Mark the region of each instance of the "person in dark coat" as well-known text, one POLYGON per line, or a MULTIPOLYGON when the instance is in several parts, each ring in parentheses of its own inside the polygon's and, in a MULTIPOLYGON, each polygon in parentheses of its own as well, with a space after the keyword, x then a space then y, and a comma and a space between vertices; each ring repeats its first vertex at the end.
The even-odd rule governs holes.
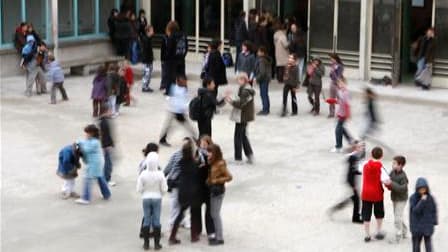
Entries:
POLYGON ((144 9, 140 9, 137 21, 137 24, 138 34, 141 39, 145 34, 146 36, 146 29, 148 25, 148 20, 147 22, 146 14, 144 9))
MULTIPOLYGON (((198 164, 195 154, 196 150, 195 144, 193 140, 189 139, 182 148, 182 157, 179 163, 180 169, 178 189, 179 191, 178 199, 181 209, 173 224, 169 240, 170 245, 178 244, 181 242, 176 237, 180 224, 184 216, 184 211, 190 207, 192 212, 200 210, 201 203, 200 190, 200 180, 198 164)), ((199 240, 198 234, 200 229, 195 222, 191 222, 191 241, 195 242, 199 240)))
POLYGON ((116 45, 116 52, 118 56, 124 56, 128 59, 130 58, 129 51, 130 53, 129 49, 131 41, 131 36, 132 28, 130 20, 130 11, 129 11, 125 13, 121 13, 115 18, 114 27, 115 27, 114 34, 114 38, 116 45))
POLYGON ((237 70, 236 67, 237 67, 239 54, 241 53, 241 49, 243 42, 247 40, 248 38, 248 34, 247 25, 245 19, 246 15, 247 14, 243 11, 242 10, 238 18, 235 22, 234 27, 235 25, 235 42, 236 50, 235 67, 235 71, 237 70))
MULTIPOLYGON (((430 83, 424 83, 420 80, 422 72, 426 69, 428 65, 432 65, 434 61, 435 45, 434 32, 434 28, 430 27, 426 32, 425 36, 420 37, 417 43, 417 47, 415 51, 417 62, 417 70, 415 74, 415 84, 421 87, 427 91, 430 87, 430 83)), ((430 76, 432 73, 432 67, 431 70, 430 76)))
POLYGON ((113 8, 110 13, 110 15, 107 20, 108 32, 109 37, 114 47, 116 46, 115 35, 116 30, 115 25, 115 20, 117 17, 119 12, 118 11, 116 8, 113 8))
POLYGON ((307 87, 308 100, 312 106, 312 110, 310 112, 315 116, 319 115, 320 111, 320 96, 322 88, 322 78, 325 73, 325 68, 322 62, 319 58, 314 58, 310 63, 307 68, 306 82, 308 86, 307 87))
POLYGON ((114 147, 113 132, 113 128, 110 119, 111 114, 110 110, 106 103, 101 108, 101 112, 98 125, 100 130, 100 137, 101 145, 103 149, 104 157, 104 167, 103 171, 104 173, 104 177, 109 186, 114 186, 117 184, 111 180, 112 173, 113 167, 112 156, 114 147))
POLYGON ((306 56, 306 35, 297 24, 292 24, 291 27, 291 32, 288 36, 288 39, 290 43, 289 46, 289 51, 297 56, 298 62, 298 68, 299 80, 301 81, 303 80, 302 76, 303 76, 304 69, 306 56))
POLYGON ((163 38, 161 46, 161 58, 162 64, 161 62, 162 74, 160 90, 165 90, 165 95, 169 95, 170 88, 173 83, 175 83, 177 62, 176 57, 176 34, 179 29, 179 27, 175 21, 170 21, 167 25, 163 38))
POLYGON ((255 78, 259 86, 260 90, 260 94, 262 102, 262 110, 257 113, 257 115, 268 115, 270 112, 269 88, 269 83, 271 79, 272 73, 271 74, 272 68, 272 59, 268 55, 267 49, 263 46, 258 49, 257 56, 258 56, 255 64, 255 68, 254 72, 255 74, 255 78))
POLYGON ((251 84, 254 77, 255 64, 256 58, 252 51, 252 45, 250 41, 245 41, 242 46, 242 50, 239 56, 239 60, 237 66, 237 72, 238 74, 242 73, 246 73, 249 79, 251 84))
POLYGON ((438 218, 437 205, 433 197, 430 192, 429 185, 425 178, 418 178, 416 184, 416 188, 415 193, 411 196, 409 200, 410 204, 410 229, 412 234, 413 252, 420 252, 420 245, 423 239, 425 243, 426 252, 432 252, 432 246, 431 237, 434 232, 434 226, 438 225, 438 218))
POLYGON ((198 89, 198 95, 201 100, 201 111, 200 116, 198 120, 198 124, 199 136, 207 135, 211 137, 212 135, 212 120, 217 107, 223 105, 225 101, 222 98, 219 102, 215 95, 216 86, 215 82, 211 79, 203 79, 203 87, 198 89))
POLYGON ((353 202, 352 223, 356 223, 361 224, 363 223, 360 213, 360 199, 358 189, 359 188, 356 176, 361 175, 361 173, 358 169, 358 165, 360 160, 364 159, 365 155, 365 145, 361 142, 355 141, 352 147, 352 151, 349 156, 347 160, 348 166, 346 177, 346 182, 352 191, 352 195, 330 208, 329 213, 331 215, 335 212, 341 210, 347 206, 350 202, 353 202))
POLYGON ((154 59, 152 43, 152 38, 154 34, 154 30, 152 26, 147 26, 145 32, 141 37, 142 54, 141 57, 142 62, 144 65, 144 73, 142 79, 142 92, 153 92, 153 89, 150 88, 150 84, 152 76, 153 68, 153 61, 154 59))
POLYGON ((226 68, 221 55, 219 49, 222 43, 222 42, 218 40, 213 40, 215 41, 210 42, 208 48, 209 50, 208 54, 207 61, 204 68, 206 77, 214 81, 215 85, 214 93, 215 99, 218 94, 218 90, 219 86, 227 84, 226 68))

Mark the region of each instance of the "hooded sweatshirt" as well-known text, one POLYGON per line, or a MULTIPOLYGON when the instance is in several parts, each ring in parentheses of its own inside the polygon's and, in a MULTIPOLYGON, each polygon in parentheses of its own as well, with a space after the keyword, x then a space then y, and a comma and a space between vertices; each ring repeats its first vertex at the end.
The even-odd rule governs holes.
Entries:
POLYGON ((158 199, 162 198, 162 196, 167 190, 167 184, 164 175, 162 171, 158 170, 158 165, 159 157, 157 153, 151 151, 147 156, 144 162, 146 169, 142 171, 137 180, 137 190, 141 195, 141 199, 158 199))
POLYGON ((249 84, 246 84, 239 87, 238 96, 235 100, 233 100, 231 104, 233 108, 231 116, 231 120, 237 123, 246 123, 255 120, 254 109, 254 98, 255 92, 249 84))
POLYGON ((381 162, 376 160, 370 160, 364 165, 363 172, 363 182, 362 193, 361 197, 363 201, 374 202, 379 202, 383 200, 383 194, 384 190, 383 190, 381 178, 382 172, 382 168, 383 166, 381 162))
POLYGON ((434 232, 434 226, 438 224, 437 204, 431 194, 427 180, 424 178, 418 178, 416 184, 415 192, 410 198, 410 230, 413 235, 418 235, 431 236, 434 232), (424 201, 421 196, 418 192, 418 190, 423 187, 427 187, 427 197, 424 201))

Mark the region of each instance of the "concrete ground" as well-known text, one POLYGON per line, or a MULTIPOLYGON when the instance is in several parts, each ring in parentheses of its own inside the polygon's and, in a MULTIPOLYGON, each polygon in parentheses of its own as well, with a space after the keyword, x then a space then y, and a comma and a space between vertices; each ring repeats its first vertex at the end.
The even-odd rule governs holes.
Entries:
MULTIPOLYGON (((141 148, 151 141, 157 141, 165 116, 166 101, 160 93, 141 94, 139 82, 134 91, 137 105, 122 109, 120 117, 114 120, 117 144, 114 178, 118 185, 112 188, 112 200, 102 201, 98 189, 94 188, 93 204, 80 207, 71 200, 59 199, 59 192, 62 181, 55 174, 58 152, 61 147, 83 137, 83 127, 92 121, 89 96, 93 76, 66 78, 65 85, 71 101, 49 106, 49 95, 24 97, 24 77, 1 78, 1 150, 2 158, 1 251, 41 251, 141 251, 141 242, 137 235, 142 214, 140 197, 135 190, 138 163, 142 159, 141 148)), ((280 118, 281 86, 274 82, 271 86, 272 115, 258 118, 249 127, 249 134, 255 153, 256 165, 233 166, 233 123, 229 121, 230 106, 225 106, 213 121, 214 139, 222 147, 234 179, 228 186, 222 210, 226 245, 211 249, 205 242, 205 235, 197 245, 189 243, 189 231, 182 228, 178 234, 183 243, 178 246, 167 246, 169 205, 168 194, 163 199, 162 219, 164 236, 162 241, 165 251, 397 251, 411 251, 411 240, 407 239, 399 245, 391 245, 386 241, 374 241, 368 244, 363 243, 363 228, 350 222, 350 208, 340 212, 331 221, 326 212, 328 208, 346 195, 347 191, 343 183, 345 170, 344 155, 327 152, 334 144, 334 121, 326 118, 327 108, 323 103, 321 116, 314 117, 307 113, 310 108, 302 90, 299 95, 299 117, 280 118)), ((408 157, 407 172, 412 193, 417 177, 424 176, 428 179, 439 208, 439 224, 433 238, 435 251, 448 251, 448 214, 447 185, 448 107, 405 103, 388 99, 379 101, 379 109, 383 123, 380 138, 386 142, 397 152, 408 157)), ((169 137, 173 148, 161 148, 161 167, 166 164, 170 155, 179 148, 185 131, 177 127, 169 137)), ((361 129, 364 107, 358 97, 353 102, 353 118, 347 126, 356 135, 361 129)), ((393 233, 393 214, 389 194, 385 193, 386 214, 384 228, 390 238, 393 233)), ((387 152, 384 163, 387 168, 391 168, 391 154, 387 152)), ((190 82, 190 92, 195 92, 198 83, 190 82)), ((160 80, 156 76, 151 86, 157 87, 160 80)), ((235 84, 221 89, 237 90, 235 84)), ((260 101, 257 95, 255 107, 260 108, 260 101)), ((77 179, 77 190, 80 191, 81 179, 77 179)), ((404 215, 408 223, 408 207, 404 215)))

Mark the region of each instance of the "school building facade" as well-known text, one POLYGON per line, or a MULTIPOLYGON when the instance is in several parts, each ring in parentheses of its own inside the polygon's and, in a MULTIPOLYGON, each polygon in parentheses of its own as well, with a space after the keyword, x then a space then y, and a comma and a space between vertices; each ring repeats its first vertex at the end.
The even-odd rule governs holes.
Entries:
POLYGON ((31 22, 42 37, 51 47, 57 45, 58 56, 61 61, 77 58, 103 56, 113 53, 107 34, 107 19, 112 8, 119 8, 123 5, 136 10, 145 9, 147 17, 157 33, 163 33, 166 23, 172 19, 177 20, 189 39, 189 60, 201 60, 207 42, 214 38, 219 38, 225 42, 225 49, 230 49, 229 41, 233 31, 233 22, 241 10, 259 9, 269 11, 283 19, 293 15, 307 32, 308 48, 308 55, 321 57, 326 63, 328 53, 335 52, 340 54, 346 66, 347 77, 367 80, 389 76, 396 82, 411 83, 415 66, 411 61, 411 44, 429 27, 435 27, 437 44, 435 57, 433 86, 448 87, 448 0, 0 0, 1 17, 0 22, 0 72, 2 76, 17 74, 21 71, 18 67, 18 57, 12 45, 12 40, 15 29, 20 22, 25 20, 31 22))

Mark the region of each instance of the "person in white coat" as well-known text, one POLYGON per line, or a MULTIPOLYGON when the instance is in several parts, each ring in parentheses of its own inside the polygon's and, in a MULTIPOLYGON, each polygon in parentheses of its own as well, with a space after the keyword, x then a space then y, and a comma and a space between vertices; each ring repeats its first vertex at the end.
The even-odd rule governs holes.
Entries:
POLYGON ((168 190, 165 177, 162 171, 158 169, 159 156, 156 152, 152 152, 147 155, 145 162, 146 167, 140 174, 137 180, 137 192, 141 194, 144 215, 142 233, 144 241, 143 249, 148 250, 149 248, 149 241, 151 226, 153 230, 154 242, 154 247, 157 251, 163 247, 160 245, 161 229, 160 219, 161 209, 161 203, 163 194, 168 190))
POLYGON ((274 34, 275 57, 276 63, 276 69, 277 79, 279 83, 283 83, 283 78, 285 67, 287 66, 288 62, 289 54, 289 50, 288 48, 289 44, 284 26, 279 22, 274 26, 276 30, 274 34))

